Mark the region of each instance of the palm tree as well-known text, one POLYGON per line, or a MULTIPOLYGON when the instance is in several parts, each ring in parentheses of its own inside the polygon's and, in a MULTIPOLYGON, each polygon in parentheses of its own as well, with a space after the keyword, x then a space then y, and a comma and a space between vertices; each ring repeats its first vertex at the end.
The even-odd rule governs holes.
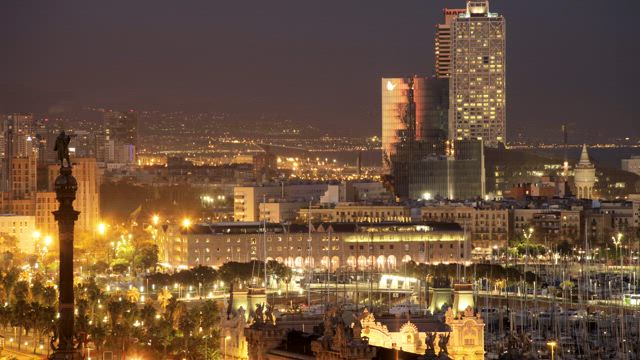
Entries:
POLYGON ((167 306, 168 306, 170 301, 173 297, 172 293, 165 287, 164 287, 161 292, 158 296, 158 301, 163 311, 163 313, 166 312, 167 306))
POLYGON ((130 302, 135 303, 139 302, 140 298, 141 295, 139 290, 135 287, 131 287, 127 292, 127 297, 130 302))
POLYGON ((140 311, 140 317, 144 324, 148 326, 154 322, 156 314, 156 310, 152 304, 148 302, 144 306, 140 311))
POLYGON ((27 331, 30 327, 28 319, 30 318, 30 313, 31 309, 29 304, 24 300, 20 298, 12 307, 12 313, 11 326, 18 328, 18 350, 20 350, 23 329, 27 331))
POLYGON ((4 275, 2 279, 2 284, 4 291, 4 296, 5 302, 10 301, 11 296, 13 292, 13 288, 15 285, 19 277, 20 271, 18 268, 13 267, 7 271, 4 275))
POLYGON ((89 327, 89 332, 90 340, 94 343, 97 353, 101 353, 102 348, 106 342, 107 336, 107 329, 102 323, 98 322, 89 327))
POLYGON ((35 354, 37 349, 37 345, 41 339, 54 330, 55 322, 55 314, 56 312, 54 308, 50 306, 44 306, 36 302, 32 302, 31 307, 31 317, 33 332, 33 353, 35 354))

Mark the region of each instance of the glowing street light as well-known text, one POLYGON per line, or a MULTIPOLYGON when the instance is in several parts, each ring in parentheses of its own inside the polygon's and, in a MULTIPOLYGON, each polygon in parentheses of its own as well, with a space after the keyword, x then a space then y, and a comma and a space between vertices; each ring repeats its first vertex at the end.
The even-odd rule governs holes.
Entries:
POLYGON ((555 347, 557 346, 557 342, 555 341, 549 341, 548 343, 547 341, 547 346, 549 346, 551 351, 551 360, 554 360, 555 347))
POLYGON ((157 226, 159 223, 160 218, 159 215, 155 214, 152 217, 152 223, 157 226))
POLYGON ((32 234, 33 238, 36 240, 38 240, 41 236, 41 232, 37 230, 35 230, 32 234))
POLYGON ((183 228, 185 228, 185 229, 190 227, 192 223, 190 219, 188 218, 184 218, 181 223, 183 228))
POLYGON ((48 247, 52 244, 53 241, 52 236, 48 235, 47 234, 44 238, 44 244, 47 248, 48 247))
POLYGON ((107 227, 105 223, 104 222, 100 222, 97 226, 97 231, 99 235, 104 236, 106 232, 106 227, 107 227))

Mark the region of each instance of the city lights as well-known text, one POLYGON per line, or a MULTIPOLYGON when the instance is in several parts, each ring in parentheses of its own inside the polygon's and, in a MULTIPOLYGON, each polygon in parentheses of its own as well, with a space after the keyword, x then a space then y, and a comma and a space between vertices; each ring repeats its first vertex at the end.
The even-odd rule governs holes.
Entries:
POLYGON ((74 24, 73 32, 60 34, 36 12, 8 6, 2 33, 9 81, 0 81, 0 125, 0 314, 2 355, 15 358, 88 359, 253 359, 255 354, 288 359, 327 358, 526 359, 635 359, 640 345, 640 139, 635 102, 638 56, 635 2, 620 2, 593 7, 575 5, 539 16, 544 6, 483 0, 455 0, 446 4, 380 2, 373 11, 359 11, 357 16, 334 16, 345 11, 341 2, 323 4, 322 12, 303 2, 296 6, 229 5, 205 2, 194 8, 176 2, 168 22, 162 6, 131 4, 128 15, 112 20, 119 6, 82 7, 80 25, 73 5, 56 2, 55 24, 74 24), (272 19, 297 19, 305 31, 283 31, 272 19), (100 51, 87 51, 87 39, 98 39, 100 51), (48 54, 47 61, 32 62, 33 54, 48 54), (401 22, 378 19, 402 13, 401 22), (229 31, 229 24, 241 24, 241 31, 229 31))
POLYGON ((100 236, 104 236, 106 234, 107 226, 104 222, 99 222, 97 226, 97 231, 100 236))

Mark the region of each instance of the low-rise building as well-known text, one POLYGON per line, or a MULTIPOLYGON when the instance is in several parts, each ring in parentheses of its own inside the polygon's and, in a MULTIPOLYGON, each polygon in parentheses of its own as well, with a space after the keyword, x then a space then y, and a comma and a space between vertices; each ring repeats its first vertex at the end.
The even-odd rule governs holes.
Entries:
POLYGON ((298 216, 298 212, 302 207, 307 206, 308 208, 308 203, 302 202, 296 202, 272 200, 272 201, 261 203, 259 205, 259 220, 273 223, 277 223, 294 221, 298 216))
POLYGON ((363 269, 394 270, 402 263, 410 261, 438 263, 463 262, 470 260, 471 248, 469 238, 458 224, 429 222, 423 223, 314 223, 310 228, 305 225, 267 224, 265 233, 261 222, 241 223, 225 223, 195 225, 183 230, 182 235, 188 245, 188 266, 202 265, 218 267, 229 261, 245 262, 257 259, 275 260, 296 269, 321 268, 333 271, 343 268, 350 269, 363 269))

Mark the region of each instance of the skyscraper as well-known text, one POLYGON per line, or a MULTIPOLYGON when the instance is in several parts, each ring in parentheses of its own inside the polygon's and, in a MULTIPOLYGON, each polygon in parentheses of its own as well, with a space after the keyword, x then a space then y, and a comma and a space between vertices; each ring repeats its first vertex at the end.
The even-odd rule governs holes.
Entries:
POLYGON ((429 198, 435 196, 452 199, 465 199, 485 196, 483 141, 474 139, 446 142, 445 116, 448 100, 446 89, 447 79, 425 78, 414 77, 406 79, 383 79, 383 144, 385 165, 388 169, 388 177, 393 185, 395 194, 402 199, 429 198), (393 93, 400 84, 404 87, 398 95, 385 97, 385 91, 393 93))
POLYGON ((506 36, 505 19, 500 15, 489 11, 489 0, 468 1, 466 11, 454 17, 451 22, 451 71, 449 83, 449 138, 453 140, 472 139, 482 139, 486 146, 493 147, 506 142, 506 113, 505 74, 506 56, 505 52, 506 36))
POLYGON ((451 51, 452 43, 451 24, 455 17, 466 12, 466 9, 445 9, 443 11, 445 18, 444 24, 437 24, 436 28, 435 47, 435 72, 437 77, 442 79, 450 77, 451 71, 451 60, 452 56, 451 51))
POLYGON ((395 153, 397 143, 407 141, 406 137, 410 136, 413 140, 424 140, 428 138, 446 138, 447 125, 448 92, 446 80, 414 76, 405 78, 382 78, 381 83, 382 113, 382 137, 383 165, 388 172, 390 168, 390 159, 395 153))

